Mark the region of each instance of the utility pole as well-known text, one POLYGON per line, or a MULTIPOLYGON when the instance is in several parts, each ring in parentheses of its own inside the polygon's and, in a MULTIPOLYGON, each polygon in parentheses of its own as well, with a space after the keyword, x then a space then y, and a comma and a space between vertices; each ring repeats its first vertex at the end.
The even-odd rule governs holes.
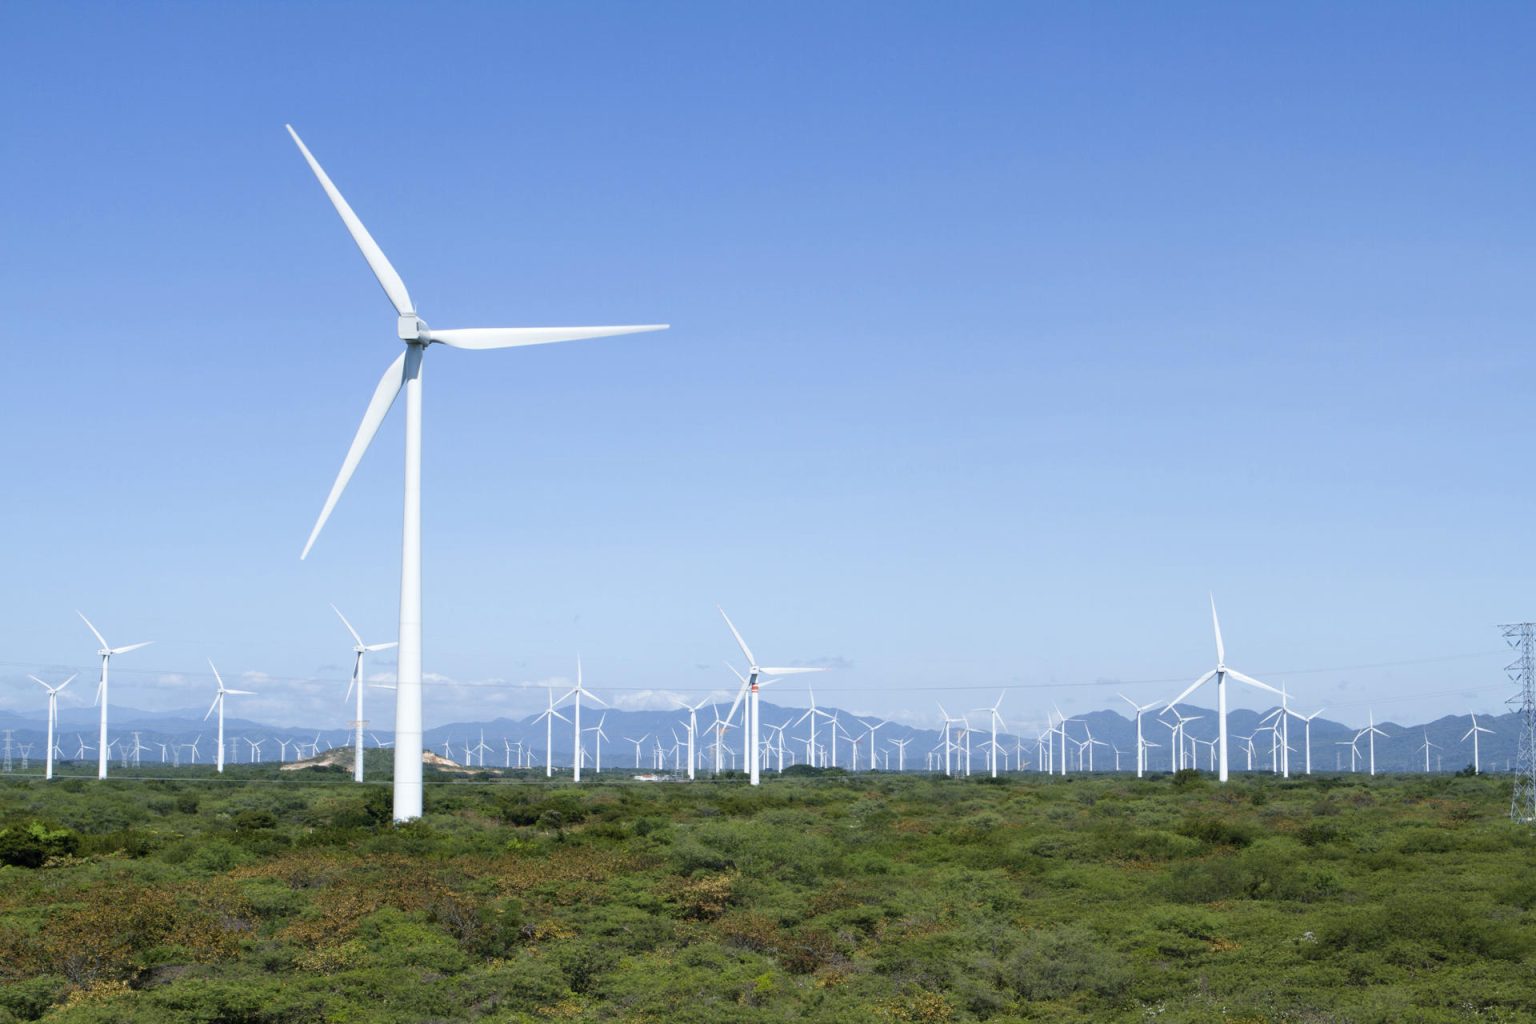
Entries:
POLYGON ((1520 731, 1514 768, 1514 780, 1510 816, 1513 821, 1523 823, 1536 822, 1536 622, 1502 625, 1503 636, 1510 646, 1519 652, 1519 657, 1506 668, 1509 678, 1519 686, 1519 692, 1506 703, 1519 708, 1520 731))

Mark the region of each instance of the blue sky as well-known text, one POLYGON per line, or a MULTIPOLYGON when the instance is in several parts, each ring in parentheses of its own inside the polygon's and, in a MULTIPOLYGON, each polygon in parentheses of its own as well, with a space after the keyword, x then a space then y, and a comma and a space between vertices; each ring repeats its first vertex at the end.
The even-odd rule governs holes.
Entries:
POLYGON ((395 263, 432 326, 671 322, 670 332, 493 354, 432 350, 425 370, 426 669, 437 677, 427 721, 530 710, 582 650, 592 686, 641 705, 652 692, 723 691, 732 645, 713 608, 722 602, 766 661, 826 660, 825 700, 924 720, 954 687, 981 698, 1006 685, 1013 718, 1170 695, 1213 662, 1205 595, 1221 603, 1231 662, 1351 721, 1503 708, 1499 622, 1536 617, 1529 562, 1532 290, 1536 11, 1517 5, 540 4, 58 5, 6 7, 10 89, 0 103, 0 289, 11 342, 0 425, 9 500, 0 503, 0 706, 26 703, 26 671, 94 669, 80 607, 116 642, 159 641, 115 666, 115 700, 147 709, 207 703, 206 657, 262 692, 242 713, 278 721, 346 721, 339 686, 349 645, 326 605, 335 600, 371 639, 392 636, 398 578, 400 413, 382 431, 308 562, 296 558, 378 375, 397 352, 392 312, 281 126, 292 121, 395 263))

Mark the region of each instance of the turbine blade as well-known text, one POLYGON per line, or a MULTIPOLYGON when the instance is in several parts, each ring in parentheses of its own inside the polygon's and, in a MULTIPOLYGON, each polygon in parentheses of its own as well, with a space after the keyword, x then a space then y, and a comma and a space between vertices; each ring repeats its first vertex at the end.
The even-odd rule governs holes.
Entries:
POLYGON ((109 646, 102 635, 90 621, 81 612, 77 611, 77 615, 82 619, 99 642, 102 649, 109 649, 109 646))
POLYGON ((256 695, 256 691, 247 691, 235 689, 226 689, 224 694, 251 695, 256 695))
POLYGON ((399 642, 392 642, 369 645, 364 645, 367 652, 376 652, 397 647, 399 642))
POLYGON ((331 603, 331 606, 355 641, 358 646, 365 646, 362 639, 355 629, 335 605, 331 603))
POLYGON ((66 687, 77 677, 78 673, 72 675, 68 678, 55 689, 55 692, 61 691, 66 687))
POLYGON ((1224 646, 1220 629, 1213 594, 1210 599, 1215 637, 1218 656, 1218 664, 1224 664, 1224 646))
POLYGON ((749 664, 749 668, 757 665, 756 661, 754 656, 746 644, 741 635, 722 608, 717 607, 727 624, 749 664))
POLYGON ((320 165, 291 126, 285 126, 323 188, 398 314, 404 316, 415 312, 413 303, 402 280, 365 227, 320 165))
POLYGON ((206 721, 217 707, 219 703, 221 694, 220 696, 216 696, 207 713, 205 713, 204 720, 206 721))
POLYGON ((147 641, 117 648, 111 649, 110 653, 114 655, 133 651, 150 645, 154 641, 147 641))
POLYGON ((1249 685, 1283 696, 1281 691, 1270 685, 1259 681, 1242 673, 1229 669, 1228 674, 1241 681, 1249 685))
POLYGON ((1216 669, 1206 672, 1175 698, 1167 703, 1164 708, 1166 710, 1181 702, 1202 685, 1216 675, 1216 669))
POLYGON ((669 324, 578 327, 492 328, 472 328, 437 330, 428 330, 430 340, 455 348, 469 350, 489 350, 623 335, 668 329, 669 324))
POLYGON ((404 383, 403 373, 407 352, 402 352, 385 371, 378 384, 335 481, 300 557, 304 559, 308 554, 362 456, 367 449, 404 383))
POLYGON ((763 667, 759 669, 760 673, 779 676, 812 673, 826 671, 826 667, 763 667))
POLYGON ((208 662, 215 676, 219 691, 224 692, 225 688, 220 674, 210 659, 209 658, 208 662))
POLYGON ((741 704, 748 690, 747 683, 744 681, 737 693, 729 711, 724 719, 727 723, 732 719, 737 709, 741 704))

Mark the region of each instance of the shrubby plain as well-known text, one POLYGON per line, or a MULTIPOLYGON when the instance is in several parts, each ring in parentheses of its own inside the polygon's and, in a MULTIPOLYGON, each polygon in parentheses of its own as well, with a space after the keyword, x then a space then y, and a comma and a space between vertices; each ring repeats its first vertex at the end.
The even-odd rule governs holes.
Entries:
POLYGON ((1528 1021, 1536 1018, 1536 832, 1508 821, 1509 782, 1469 776, 1241 778, 1222 788, 1203 776, 960 779, 794 770, 755 791, 738 780, 690 784, 607 781, 579 788, 541 780, 428 782, 422 820, 392 825, 388 790, 318 769, 280 780, 271 769, 239 767, 222 779, 5 781, 0 792, 0 1021, 276 1024, 320 1021, 933 1022, 955 1021, 1374 1022, 1528 1021))

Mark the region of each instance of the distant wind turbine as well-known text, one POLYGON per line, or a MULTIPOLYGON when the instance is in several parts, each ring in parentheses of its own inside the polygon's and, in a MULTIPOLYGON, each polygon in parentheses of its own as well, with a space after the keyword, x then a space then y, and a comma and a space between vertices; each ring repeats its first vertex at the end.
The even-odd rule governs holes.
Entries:
POLYGON ((1118 695, 1134 709, 1137 746, 1137 766, 1136 773, 1138 778, 1142 777, 1147 769, 1146 744, 1143 733, 1142 718, 1145 713, 1158 707, 1161 702, 1153 702, 1143 706, 1138 704, 1122 694, 1118 695))
POLYGON ((47 749, 45 775, 45 780, 51 780, 53 776, 55 749, 55 733, 57 725, 57 695, 77 677, 73 674, 58 686, 51 686, 35 676, 28 675, 30 679, 42 686, 47 691, 48 697, 47 724, 47 749))
POLYGON ((1253 687, 1280 695, 1280 691, 1269 685, 1226 666, 1224 647, 1213 597, 1211 597, 1211 609, 1217 652, 1217 666, 1200 677, 1167 705, 1170 709, 1184 700, 1204 683, 1214 678, 1217 686, 1218 748, 1218 777, 1220 782, 1228 782, 1228 724, 1226 676, 1230 676, 1253 687))
POLYGON ((204 721, 217 710, 217 741, 216 770, 222 774, 225 762, 224 725, 224 703, 227 695, 254 695, 253 691, 248 691, 226 688, 218 671, 210 659, 209 664, 215 676, 217 684, 217 692, 213 702, 205 715, 204 721))
POLYGON ((541 717, 546 722, 546 778, 553 777, 552 724, 554 719, 558 718, 569 723, 570 720, 556 710, 554 706, 553 688, 548 691, 549 707, 535 719, 535 725, 541 717))
MULTIPOLYGON (((755 657, 726 613, 717 606, 749 665, 748 678, 744 684, 748 703, 746 739, 749 780, 750 785, 759 785, 759 697, 760 677, 765 675, 778 677, 823 671, 821 667, 760 667, 755 657)), ((742 699, 738 693, 737 702, 742 699)))
POLYGON ((305 558, 400 391, 406 393, 404 500, 395 731, 398 751, 394 761, 393 819, 400 822, 419 818, 422 812, 421 526, 421 372, 423 356, 432 343, 468 350, 498 349, 660 330, 667 325, 543 328, 484 328, 432 330, 419 316, 400 275, 291 126, 289 132, 397 312, 397 335, 406 348, 386 369, 369 402, 362 421, 302 553, 305 558))
POLYGON ((116 648, 111 647, 92 623, 82 613, 76 611, 101 645, 97 653, 101 658, 100 678, 96 694, 96 702, 100 707, 100 716, 98 760, 98 779, 106 779, 108 772, 107 768, 109 756, 108 725, 108 684, 110 660, 113 655, 125 653, 147 646, 154 641, 141 642, 116 648))
POLYGON ((1478 734, 1482 733, 1493 734, 1493 730, 1478 725, 1475 713, 1471 713, 1472 726, 1462 738, 1463 743, 1470 737, 1473 742, 1474 761, 1473 762, 1474 774, 1480 774, 1480 762, 1478 734))
POLYGON ((360 784, 364 779, 364 688, 363 667, 365 654, 390 649, 397 646, 397 642, 366 644, 356 630, 335 604, 332 608, 354 640, 354 667, 345 699, 355 694, 355 750, 353 780, 360 784))

